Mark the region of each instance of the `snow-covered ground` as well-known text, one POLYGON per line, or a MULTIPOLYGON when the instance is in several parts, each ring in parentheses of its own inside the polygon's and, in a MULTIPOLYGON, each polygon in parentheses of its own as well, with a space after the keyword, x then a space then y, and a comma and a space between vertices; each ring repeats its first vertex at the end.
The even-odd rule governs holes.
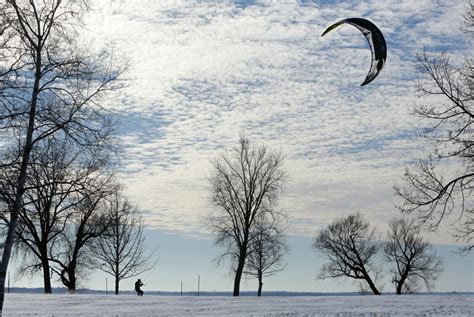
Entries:
POLYGON ((474 316, 474 295, 463 295, 459 294, 445 295, 411 295, 399 296, 393 295, 371 296, 322 296, 300 297, 242 297, 238 298, 228 297, 204 297, 150 296, 138 297, 130 295, 115 296, 111 295, 55 295, 7 294, 4 310, 4 316, 112 316, 116 317, 129 316, 255 316, 278 317, 289 316, 293 317, 312 316, 372 316, 381 316, 385 317, 402 316, 474 316))

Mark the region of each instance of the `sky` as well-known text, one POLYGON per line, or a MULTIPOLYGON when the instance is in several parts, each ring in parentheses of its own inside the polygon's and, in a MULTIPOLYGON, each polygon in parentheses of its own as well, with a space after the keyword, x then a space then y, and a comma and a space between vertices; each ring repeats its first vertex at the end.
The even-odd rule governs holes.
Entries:
MULTIPOLYGON (((286 156, 284 166, 289 176, 282 195, 281 208, 289 217, 288 237, 292 252, 287 257, 287 270, 267 280, 264 289, 303 291, 349 291, 358 289, 349 281, 321 281, 316 279, 318 269, 324 262, 323 256, 311 249, 311 241, 316 233, 337 217, 360 211, 382 233, 386 232, 388 219, 398 216, 393 186, 402 183, 403 169, 430 150, 420 133, 426 123, 412 116, 409 111, 417 104, 438 101, 424 99, 416 93, 416 83, 421 78, 415 67, 416 53, 448 51, 455 62, 472 53, 473 46, 460 30, 467 2, 442 0, 369 1, 175 0, 93 0, 93 9, 84 22, 82 36, 89 47, 107 47, 113 52, 115 62, 126 61, 130 69, 123 79, 127 86, 106 105, 117 115, 117 132, 123 147, 120 171, 126 194, 145 214, 149 248, 158 247, 158 268, 143 275, 149 289, 178 290, 181 279, 190 290, 197 282, 197 275, 202 275, 202 290, 231 290, 233 280, 226 276, 227 268, 215 266, 211 260, 219 254, 204 218, 213 207, 209 204, 208 179, 211 169, 210 160, 236 144, 241 132, 255 142, 283 152, 286 156), (375 23, 384 34, 388 48, 387 64, 377 79, 365 87, 360 87, 370 67, 370 51, 363 35, 352 26, 345 25, 321 38, 320 34, 332 23, 348 17, 363 17, 375 23)), ((454 253, 456 242, 449 234, 452 228, 443 226, 438 232, 425 235, 445 260, 445 270, 435 290, 474 291, 473 255, 463 257, 454 253), (463 271, 464 277, 455 274, 463 271)), ((94 274, 85 287, 103 288, 104 275, 94 274)), ((256 286, 254 281, 243 281, 242 290, 253 290, 256 286)), ((124 285, 132 289, 133 280, 124 285)))

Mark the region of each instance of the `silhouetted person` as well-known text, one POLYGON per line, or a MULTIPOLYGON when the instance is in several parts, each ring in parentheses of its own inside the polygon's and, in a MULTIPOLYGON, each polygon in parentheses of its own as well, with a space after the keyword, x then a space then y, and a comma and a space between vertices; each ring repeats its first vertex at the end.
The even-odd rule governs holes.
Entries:
POLYGON ((141 281, 142 280, 138 279, 135 284, 135 291, 136 291, 138 296, 143 296, 144 292, 139 288, 144 285, 141 281))

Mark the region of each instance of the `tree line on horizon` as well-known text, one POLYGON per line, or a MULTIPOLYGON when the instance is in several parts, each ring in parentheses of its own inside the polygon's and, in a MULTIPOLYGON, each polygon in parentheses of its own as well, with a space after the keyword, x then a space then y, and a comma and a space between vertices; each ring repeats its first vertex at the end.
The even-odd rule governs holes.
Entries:
MULTIPOLYGON (((42 274, 46 293, 50 292, 53 275, 72 292, 91 269, 99 269, 114 276, 116 294, 121 280, 151 269, 153 253, 145 255, 143 217, 124 195, 116 174, 118 148, 112 115, 106 108, 114 93, 124 86, 122 77, 128 65, 116 61, 110 51, 85 48, 78 35, 82 16, 90 9, 87 1, 46 0, 42 2, 8 0, 0 3, 0 132, 2 136, 0 163, 0 214, 3 252, 0 264, 0 315, 3 308, 6 274, 13 251, 21 260, 21 271, 25 274, 42 274)), ((404 185, 394 187, 401 202, 399 208, 402 213, 415 215, 417 222, 400 218, 390 221, 385 244, 378 243, 374 231, 360 213, 337 219, 316 235, 313 246, 327 257, 329 263, 321 269, 321 278, 348 277, 365 282, 374 294, 381 293, 376 286, 377 269, 371 264, 380 251, 393 266, 391 273, 397 294, 415 291, 422 281, 429 288, 441 272, 441 261, 420 236, 422 228, 436 230, 441 222, 450 216, 457 218, 455 237, 465 243, 464 252, 472 252, 474 235, 474 212, 472 198, 474 175, 474 140, 473 136, 474 100, 474 70, 472 56, 467 56, 461 66, 452 62, 447 53, 433 54, 423 53, 418 56, 418 69, 426 78, 418 87, 421 94, 440 97, 437 104, 415 106, 413 114, 431 122, 432 128, 426 131, 427 140, 434 152, 405 170, 404 185), (446 171, 448 165, 456 168, 446 171)), ((258 279, 258 296, 263 289, 263 278, 285 270, 284 256, 288 251, 285 235, 289 216, 278 208, 284 184, 289 178, 283 167, 284 155, 241 136, 237 146, 221 153, 211 161, 210 194, 213 208, 207 217, 216 243, 223 251, 217 262, 229 264, 229 272, 234 279, 233 296, 239 296, 242 276, 250 276, 258 279)), ((471 1, 464 19, 467 41, 474 35, 474 7, 471 1)))

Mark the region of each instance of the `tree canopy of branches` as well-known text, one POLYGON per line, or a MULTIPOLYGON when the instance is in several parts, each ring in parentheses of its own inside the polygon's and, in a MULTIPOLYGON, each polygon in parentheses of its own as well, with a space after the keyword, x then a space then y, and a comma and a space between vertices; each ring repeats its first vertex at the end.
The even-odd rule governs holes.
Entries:
MULTIPOLYGON (((474 137, 473 133, 474 111, 474 68, 472 55, 465 58, 463 65, 459 66, 453 62, 448 54, 444 52, 434 57, 425 53, 418 56, 418 66, 421 73, 426 75, 427 79, 419 84, 419 90, 424 96, 435 97, 437 103, 427 105, 423 104, 417 105, 414 110, 415 115, 427 120, 431 125, 431 129, 427 130, 427 136, 434 146, 434 152, 426 158, 418 160, 417 165, 405 170, 404 181, 405 185, 395 187, 396 193, 403 199, 399 207, 402 212, 408 213, 417 212, 420 220, 431 230, 436 230, 444 218, 450 215, 454 217, 456 231, 454 235, 457 239, 465 243, 464 251, 471 251, 474 247, 474 210, 473 195, 474 173, 474 137)), ((465 28, 468 40, 472 40, 474 6, 471 2, 466 18, 465 28)))
POLYGON ((353 279, 365 281, 370 288, 373 294, 380 295, 374 281, 370 275, 375 271, 375 257, 380 248, 380 243, 374 240, 375 234, 375 229, 371 229, 369 223, 358 213, 356 214, 339 218, 332 222, 327 228, 320 231, 315 238, 313 244, 314 248, 325 255, 330 262, 322 266, 319 277, 323 279, 330 278, 348 277, 353 279))
POLYGON ((84 41, 76 31, 82 15, 86 8, 86 1, 47 0, 43 1, 9 0, 0 4, 0 89, 0 131, 14 141, 4 146, 5 152, 13 153, 11 161, 4 161, 1 165, 18 165, 15 199, 10 209, 9 227, 3 247, 2 260, 0 264, 0 312, 3 308, 5 278, 11 254, 19 214, 21 209, 31 151, 41 140, 61 134, 90 151, 103 142, 110 131, 103 129, 104 117, 101 104, 106 93, 118 87, 115 83, 122 70, 113 66, 107 53, 89 53, 91 46, 80 46, 84 41))
MULTIPOLYGON (((45 293, 51 293, 50 260, 57 260, 58 254, 65 251, 57 247, 65 241, 65 232, 69 230, 73 222, 81 218, 85 223, 92 217, 82 218, 77 214, 88 213, 92 216, 98 212, 91 204, 97 205, 102 198, 110 194, 114 189, 111 181, 112 175, 108 174, 103 160, 83 156, 69 144, 58 140, 46 139, 32 149, 25 185, 25 190, 16 233, 16 240, 20 256, 27 261, 23 261, 21 271, 34 273, 42 269, 45 293)), ((17 165, 13 165, 0 171, 0 197, 5 203, 5 210, 1 210, 1 217, 4 224, 9 225, 8 211, 14 202, 16 190, 15 180, 18 174, 17 165)), ((82 224, 87 228, 86 223, 82 224)))
POLYGON ((63 217, 55 217, 64 220, 64 225, 52 247, 50 257, 53 272, 57 273, 63 285, 67 287, 70 293, 75 292, 79 276, 85 278, 87 271, 94 268, 97 260, 93 254, 92 249, 95 240, 101 237, 106 231, 111 222, 107 214, 105 201, 120 189, 114 178, 114 174, 110 171, 108 161, 94 156, 74 163, 78 165, 76 174, 82 174, 84 178, 77 181, 69 180, 79 188, 78 193, 72 197, 67 197, 66 201, 70 200, 74 202, 63 217))
POLYGON ((119 295, 119 287, 120 281, 136 276, 152 269, 156 266, 156 260, 153 261, 156 249, 151 253, 147 255, 145 249, 144 223, 141 215, 136 207, 122 197, 120 193, 117 193, 109 199, 107 209, 107 217, 109 224, 107 229, 95 243, 94 249, 94 253, 97 259, 97 268, 113 276, 115 283, 115 294, 119 295))
POLYGON ((255 233, 251 235, 255 237, 250 244, 244 274, 258 278, 258 290, 257 295, 261 297, 263 284, 263 277, 271 276, 285 269, 285 264, 283 259, 288 250, 288 245, 286 244, 284 230, 282 223, 282 218, 275 214, 275 218, 271 219, 263 219, 257 222, 254 229, 255 233))
POLYGON ((235 273, 233 295, 238 297, 240 293, 240 283, 251 243, 255 238, 255 227, 260 219, 272 219, 273 211, 279 202, 282 186, 286 177, 282 168, 283 156, 279 153, 270 151, 265 145, 258 146, 253 144, 245 137, 241 135, 238 146, 227 152, 221 153, 218 158, 212 161, 213 170, 210 179, 211 202, 216 208, 214 212, 210 214, 210 223, 216 235, 216 244, 223 247, 225 251, 220 258, 228 258, 232 264, 231 270, 235 273))
MULTIPOLYGON (((55 270, 72 293, 75 289, 75 271, 78 261, 89 263, 78 258, 88 240, 96 237, 104 230, 106 222, 102 219, 97 225, 93 225, 97 218, 101 218, 99 206, 101 201, 115 190, 113 175, 108 171, 106 159, 87 156, 69 143, 51 139, 46 139, 32 149, 23 198, 23 204, 19 214, 19 218, 16 235, 16 241, 18 245, 19 256, 24 259, 21 271, 34 273, 42 269, 44 284, 44 293, 51 293, 50 260, 59 265, 65 263, 61 259, 68 253, 71 260, 66 270, 55 270), (66 272, 70 278, 66 279, 66 272), (68 250, 73 246, 73 250, 68 250)), ((5 210, 1 210, 1 216, 4 223, 8 225, 8 211, 14 201, 16 189, 14 181, 18 173, 17 165, 13 165, 0 171, 0 197, 5 203, 5 210)))
MULTIPOLYGON (((103 199, 109 195, 113 188, 102 187, 100 190, 94 193, 90 192, 85 196, 81 203, 76 205, 72 211, 72 214, 65 228, 61 233, 51 255, 52 269, 59 277, 64 286, 68 288, 69 293, 75 293, 77 287, 81 280, 79 279, 86 279, 89 272, 96 267, 97 260, 92 251, 92 246, 96 239, 100 238, 106 231, 110 221, 104 211, 103 204, 103 199)), ((105 186, 111 185, 109 184, 102 184, 105 186)), ((106 179, 102 179, 98 184, 106 179)))
POLYGON ((417 289, 420 281, 423 282, 428 290, 432 289, 434 281, 436 281, 442 270, 442 261, 431 248, 431 245, 420 236, 421 230, 415 223, 414 220, 409 221, 402 218, 400 219, 392 219, 389 224, 389 230, 387 234, 387 241, 384 246, 384 252, 389 263, 394 264, 392 270, 392 281, 396 286, 396 294, 411 293, 417 289))

